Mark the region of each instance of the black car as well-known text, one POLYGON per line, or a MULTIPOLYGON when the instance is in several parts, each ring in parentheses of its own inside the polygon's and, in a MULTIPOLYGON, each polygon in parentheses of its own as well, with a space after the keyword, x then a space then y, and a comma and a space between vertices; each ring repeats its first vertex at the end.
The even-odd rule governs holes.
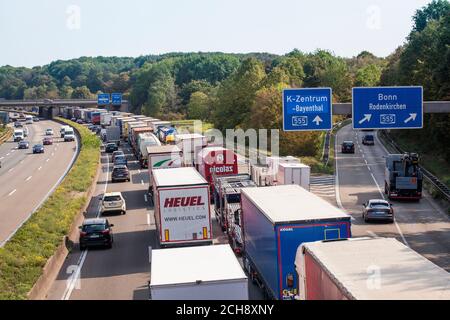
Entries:
POLYGON ((37 144, 33 146, 33 154, 40 153, 44 153, 44 146, 41 144, 37 144))
POLYGON ((344 153, 355 153, 354 143, 351 141, 345 141, 342 143, 341 152, 344 153))
POLYGON ((108 153, 113 153, 113 152, 118 150, 118 147, 116 143, 107 143, 105 147, 105 152, 108 153))
POLYGON ((111 178, 113 183, 119 181, 130 181, 130 177, 128 168, 124 165, 116 165, 118 166, 114 166, 113 169, 111 178))
POLYGON ((18 145, 18 149, 28 149, 29 147, 29 143, 30 142, 26 141, 23 140, 19 142, 18 145))
POLYGON ((364 136, 362 140, 362 144, 365 145, 374 145, 374 136, 372 134, 368 134, 364 136))
POLYGON ((79 227, 80 231, 79 242, 80 250, 83 250, 91 246, 104 246, 111 249, 113 242, 113 235, 112 228, 114 225, 109 223, 108 219, 102 218, 95 218, 93 219, 88 219, 84 220, 83 225, 79 227))

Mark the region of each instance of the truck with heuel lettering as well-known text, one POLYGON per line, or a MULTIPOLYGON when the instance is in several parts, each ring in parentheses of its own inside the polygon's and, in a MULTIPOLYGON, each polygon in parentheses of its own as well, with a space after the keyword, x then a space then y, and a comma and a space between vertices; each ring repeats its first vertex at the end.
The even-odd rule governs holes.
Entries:
POLYGON ((403 199, 420 200, 422 194, 423 174, 419 166, 419 157, 417 153, 405 153, 403 154, 390 154, 386 156, 385 177, 385 193, 389 199, 403 199))
POLYGON ((242 235, 242 230, 240 222, 242 220, 240 207, 241 191, 242 188, 256 187, 249 174, 236 174, 238 175, 214 176, 214 209, 216 217, 223 231, 226 231, 231 246, 236 254, 240 254, 243 246, 242 235))
POLYGON ((149 286, 151 300, 249 300, 248 280, 237 259, 228 245, 213 245, 211 246, 201 246, 152 250, 151 279, 149 286), (180 261, 182 264, 182 272, 180 272, 180 261))
POLYGON ((365 237, 338 241, 323 241, 304 243, 298 248, 295 261, 295 267, 299 279, 298 284, 299 300, 450 300, 450 274, 404 244, 393 238, 369 238, 365 237))
POLYGON ((269 299, 292 300, 298 295, 298 277, 295 271, 295 259, 298 246, 305 242, 342 239, 351 237, 351 220, 350 216, 321 198, 306 190, 298 185, 280 185, 258 188, 241 188, 241 211, 242 221, 239 221, 243 231, 243 261, 250 278, 259 285, 269 299))
POLYGON ((147 164, 149 176, 149 194, 152 195, 153 194, 152 181, 152 174, 155 169, 177 168, 182 166, 182 152, 177 146, 169 145, 162 145, 160 146, 148 146, 147 151, 148 157, 147 164))
POLYGON ((238 174, 238 166, 237 155, 231 150, 217 146, 212 147, 206 147, 200 150, 197 155, 197 161, 196 163, 197 169, 200 173, 210 185, 212 195, 214 191, 213 175, 220 176, 234 174, 232 175, 238 174))
POLYGON ((153 198, 156 227, 159 241, 161 247, 172 246, 204 244, 212 244, 212 235, 211 218, 209 194, 209 187, 207 181, 192 167, 182 167, 178 168, 170 168, 162 170, 152 169, 152 176, 153 198))

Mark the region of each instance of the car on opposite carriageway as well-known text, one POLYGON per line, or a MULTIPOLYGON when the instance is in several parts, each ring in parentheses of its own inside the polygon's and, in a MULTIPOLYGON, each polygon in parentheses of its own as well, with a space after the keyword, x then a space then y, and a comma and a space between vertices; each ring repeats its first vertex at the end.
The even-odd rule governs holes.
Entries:
POLYGON ((28 149, 29 147, 29 142, 24 140, 23 140, 19 142, 18 145, 18 149, 28 149))

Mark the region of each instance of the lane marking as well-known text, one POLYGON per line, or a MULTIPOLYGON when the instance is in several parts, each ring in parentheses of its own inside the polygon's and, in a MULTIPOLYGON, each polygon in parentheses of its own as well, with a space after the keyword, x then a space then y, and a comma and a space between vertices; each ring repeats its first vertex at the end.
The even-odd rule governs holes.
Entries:
POLYGON ((10 169, 9 168, 8 172, 12 172, 14 169, 14 167, 10 169))
MULTIPOLYGON (((335 157, 336 161, 335 170, 335 180, 334 178, 335 184, 335 196, 338 206, 341 210, 346 211, 344 207, 343 206, 340 196, 339 177, 338 163, 337 146, 338 138, 338 134, 336 134, 335 141, 335 157)), ((350 217, 353 222, 355 219, 354 217, 349 214, 350 217)))
POLYGON ((144 182, 141 178, 141 184, 144 185, 144 182))
MULTIPOLYGON (((75 288, 76 285, 79 280, 81 271, 88 253, 88 249, 87 249, 82 252, 82 253, 77 263, 76 273, 72 277, 71 275, 70 281, 66 287, 66 289, 61 299, 62 300, 69 300, 72 293, 75 288)), ((107 154, 107 161, 106 180, 103 194, 106 194, 109 178, 109 157, 107 154)), ((100 216, 101 212, 101 206, 99 202, 99 205, 96 217, 98 218, 100 216)))
POLYGON ((141 172, 141 170, 139 168, 138 171, 139 175, 141 172))
POLYGON ((11 153, 7 153, 6 156, 9 156, 10 154, 11 153))
POLYGON ((54 153, 52 153, 51 156, 54 156, 54 153))
POLYGON ((25 181, 29 181, 32 177, 33 176, 29 176, 25 181))
POLYGON ((14 149, 10 152, 13 153, 17 150, 14 149))
POLYGON ((150 225, 150 215, 151 214, 147 213, 147 225, 150 225))
POLYGON ((4 157, 0 157, 0 160, 4 159, 4 157))
POLYGON ((10 196, 16 192, 18 190, 16 189, 13 190, 7 195, 10 196))
POLYGON ((41 165, 38 169, 39 172, 42 168, 42 167, 41 165))
POLYGON ((46 163, 47 162, 51 159, 47 158, 49 159, 46 159, 46 163))
POLYGON ((375 233, 372 231, 368 230, 366 231, 371 237, 375 238, 379 238, 379 236, 375 233))

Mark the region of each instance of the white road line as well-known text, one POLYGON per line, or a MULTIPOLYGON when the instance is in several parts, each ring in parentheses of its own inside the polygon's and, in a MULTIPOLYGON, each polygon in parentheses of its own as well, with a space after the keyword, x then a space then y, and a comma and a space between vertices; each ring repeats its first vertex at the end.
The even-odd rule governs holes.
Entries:
POLYGON ((12 150, 11 153, 13 153, 17 150, 12 150))
POLYGON ((366 231, 371 237, 376 238, 378 238, 378 235, 372 231, 368 230, 366 231))
POLYGON ((11 153, 7 153, 6 156, 9 156, 10 154, 11 153))
POLYGON ((38 169, 39 172, 42 168, 42 167, 41 165, 38 169))
POLYGON ((141 184, 144 185, 144 182, 141 178, 141 184))
POLYGON ((16 192, 18 190, 16 189, 13 190, 7 195, 10 196, 16 192))
POLYGON ((47 162, 51 159, 47 158, 49 159, 46 159, 46 163, 47 162))
POLYGON ((141 172, 141 170, 139 168, 138 171, 139 175, 141 172))
MULTIPOLYGON (((335 168, 335 196, 337 204, 340 209, 345 211, 345 207, 344 209, 340 196, 339 179, 338 163, 337 148, 337 144, 338 138, 337 140, 337 135, 336 133, 335 142, 335 159, 336 163, 335 168)), ((355 220, 355 218, 353 218, 350 214, 351 220, 355 220)))
POLYGON ((21 159, 20 164, 23 164, 24 160, 22 160, 21 159))
POLYGON ((151 214, 147 213, 147 225, 150 225, 150 215, 151 214))
MULTIPOLYGON (((71 276, 70 280, 62 297, 61 300, 69 300, 72 293, 75 288, 76 285, 79 280, 79 276, 83 267, 88 251, 87 249, 82 252, 82 253, 78 262, 75 274, 71 276)), ((104 193, 105 194, 107 190, 109 175, 109 156, 107 156, 107 164, 106 177, 106 181, 103 194, 104 193)), ((99 217, 101 213, 101 206, 99 206, 97 213, 97 217, 99 217)))
POLYGON ((0 160, 4 159, 4 157, 1 157, 0 160))
POLYGON ((52 153, 51 156, 54 156, 54 153, 52 153))
POLYGON ((11 172, 15 169, 13 168, 12 168, 7 171, 10 172, 11 172))
POLYGON ((33 176, 29 176, 25 181, 29 181, 32 177, 33 176))

